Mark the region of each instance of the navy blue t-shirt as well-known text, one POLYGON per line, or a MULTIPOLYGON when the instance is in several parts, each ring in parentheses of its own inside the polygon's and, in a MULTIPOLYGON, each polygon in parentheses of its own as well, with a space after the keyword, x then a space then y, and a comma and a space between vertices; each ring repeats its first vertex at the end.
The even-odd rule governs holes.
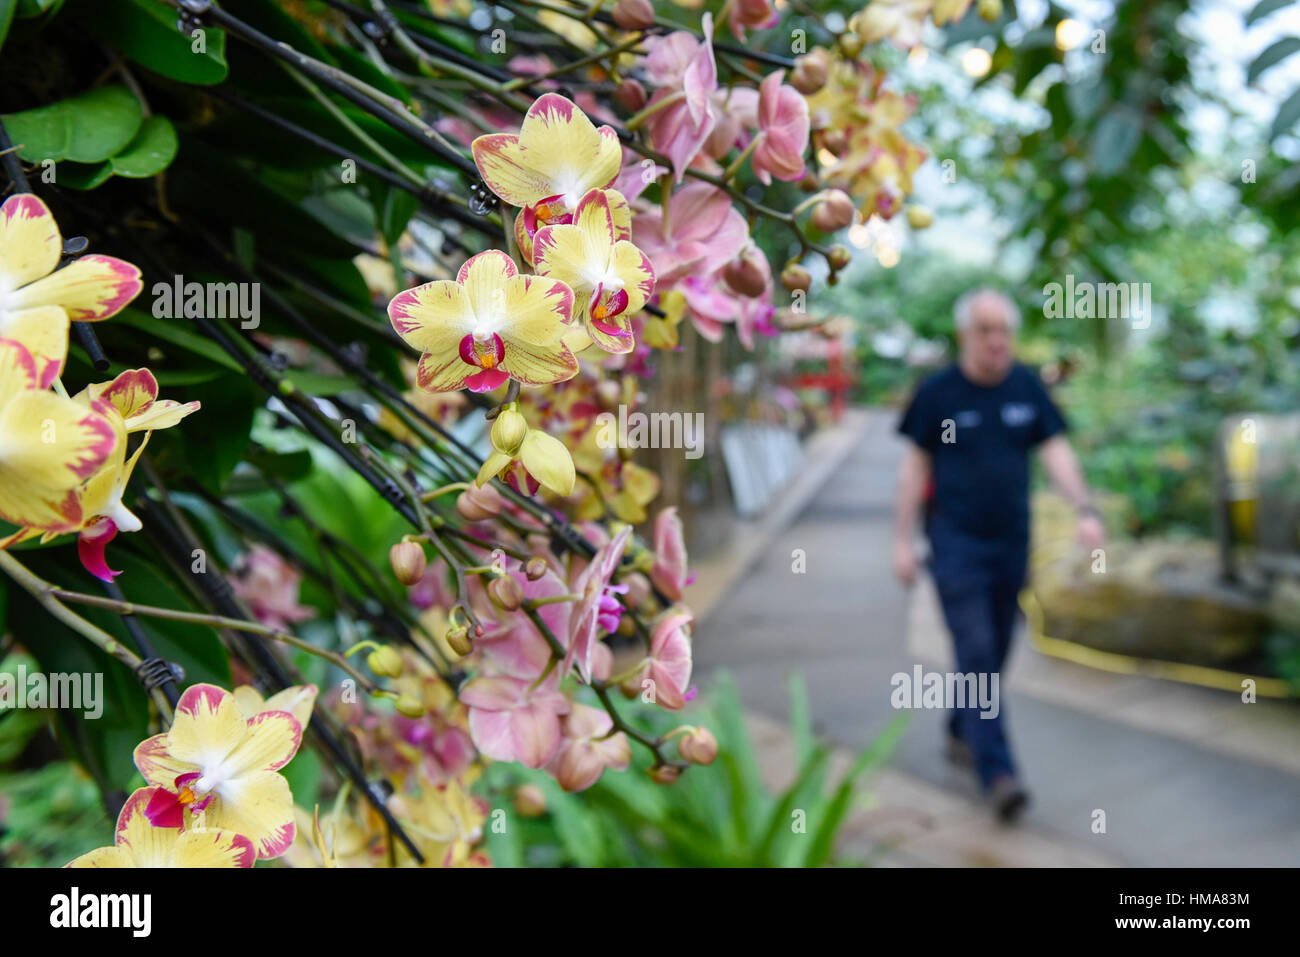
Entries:
POLYGON ((1066 423, 1035 373, 1018 362, 1000 384, 986 387, 970 381, 956 364, 926 379, 917 390, 897 429, 932 456, 933 485, 928 514, 929 522, 940 522, 941 527, 983 539, 1025 541, 1029 533, 1029 450, 1066 428, 1066 423))

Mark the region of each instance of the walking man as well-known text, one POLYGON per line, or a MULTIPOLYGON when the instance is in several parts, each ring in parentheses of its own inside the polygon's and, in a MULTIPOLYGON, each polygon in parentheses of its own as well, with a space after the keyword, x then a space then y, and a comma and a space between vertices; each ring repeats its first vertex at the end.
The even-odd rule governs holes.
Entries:
MULTIPOLYGON (((1104 527, 1093 505, 1077 459, 1064 434, 1067 425, 1034 372, 1016 361, 1012 350, 1020 318, 1015 304, 1003 294, 984 288, 965 294, 954 308, 960 355, 955 365, 926 379, 916 392, 898 428, 909 440, 899 472, 893 566, 904 586, 912 585, 919 570, 915 537, 921 515, 930 547, 929 565, 953 641, 957 672, 990 678, 1000 674, 1007 657, 1017 618, 1019 593, 1026 580, 1029 537, 1029 452, 1036 448, 1051 481, 1076 508, 1078 541, 1090 551, 1104 545, 1104 527)), ((949 716, 947 753, 951 759, 973 764, 984 791, 1001 819, 1011 821, 1023 810, 1029 796, 1020 783, 1007 737, 1002 704, 981 713, 977 702, 968 701, 949 716)))

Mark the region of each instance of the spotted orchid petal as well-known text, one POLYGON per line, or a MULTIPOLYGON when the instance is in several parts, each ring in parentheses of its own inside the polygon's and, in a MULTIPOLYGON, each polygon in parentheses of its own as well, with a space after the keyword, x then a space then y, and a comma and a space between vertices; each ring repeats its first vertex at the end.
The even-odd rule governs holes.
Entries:
POLYGON ((120 868, 251 868, 256 860, 256 850, 248 837, 236 832, 203 828, 191 828, 183 831, 177 826, 160 826, 150 818, 146 809, 155 800, 160 789, 147 787, 138 789, 130 796, 119 814, 115 830, 115 845, 93 851, 74 860, 67 866, 75 868, 97 867, 120 868))
POLYGON ((189 687, 179 700, 171 730, 140 743, 134 754, 136 766, 149 783, 169 789, 179 788, 179 800, 193 802, 202 809, 204 825, 242 833, 253 842, 259 858, 275 858, 287 850, 294 836, 292 796, 287 781, 276 772, 291 760, 301 743, 302 725, 287 711, 263 711, 246 718, 232 694, 212 685, 200 684, 189 687))
POLYGON ((575 211, 573 224, 546 227, 535 236, 534 260, 539 274, 560 279, 573 288, 576 312, 593 342, 609 353, 626 354, 636 347, 628 323, 632 315, 642 309, 654 289, 654 272, 648 257, 629 241, 619 238, 623 231, 616 222, 615 210, 625 203, 620 194, 594 188, 584 196, 575 211))
POLYGON ((547 93, 537 99, 528 110, 518 134, 487 134, 476 139, 471 146, 477 167, 486 185, 505 202, 518 207, 532 207, 548 197, 560 196, 570 210, 589 189, 609 186, 621 168, 622 152, 615 130, 607 126, 597 128, 577 105, 559 94, 547 93))
POLYGON ((7 301, 8 308, 31 308, 49 305, 61 306, 72 321, 99 321, 115 315, 140 293, 143 287, 140 270, 132 264, 111 256, 91 255, 85 256, 10 294, 7 301))
POLYGON ((53 305, 24 309, 8 309, 0 307, 0 337, 21 343, 32 355, 36 362, 39 389, 48 389, 62 373, 67 353, 70 324, 67 314, 62 307, 53 305))
POLYGON ((40 198, 29 193, 11 195, 0 207, 0 292, 8 293, 47 275, 57 267, 62 251, 62 241, 58 227, 48 208, 40 198))
POLYGON ((0 339, 0 517, 16 525, 43 528, 62 527, 80 520, 80 507, 73 492, 76 486, 96 471, 116 448, 119 439, 109 419, 101 412, 41 388, 39 368, 30 352, 18 342, 0 339))
POLYGON ((572 323, 573 295, 568 286, 558 280, 520 274, 510 257, 495 249, 473 256, 462 267, 455 281, 441 280, 403 291, 389 303, 390 322, 405 341, 423 353, 417 367, 417 384, 428 392, 445 392, 467 388, 485 392, 504 384, 509 377, 531 386, 566 380, 577 373, 577 361, 561 339, 572 323))

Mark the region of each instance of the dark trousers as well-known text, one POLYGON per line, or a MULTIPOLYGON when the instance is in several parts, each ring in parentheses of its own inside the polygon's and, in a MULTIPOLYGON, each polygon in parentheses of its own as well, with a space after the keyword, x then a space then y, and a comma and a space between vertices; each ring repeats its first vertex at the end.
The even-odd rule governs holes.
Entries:
POLYGON ((957 673, 986 675, 992 689, 991 676, 998 675, 998 705, 996 716, 989 717, 994 709, 982 714, 978 701, 967 701, 965 707, 955 708, 949 717, 949 733, 965 742, 974 754, 977 773, 985 790, 1000 775, 1016 773, 1005 726, 1005 698, 1001 693, 1001 673, 1009 652, 1019 610, 1017 597, 1024 584, 1027 565, 1027 542, 1018 538, 1007 541, 973 538, 936 521, 927 524, 931 548, 930 565, 948 628, 952 634, 957 673))

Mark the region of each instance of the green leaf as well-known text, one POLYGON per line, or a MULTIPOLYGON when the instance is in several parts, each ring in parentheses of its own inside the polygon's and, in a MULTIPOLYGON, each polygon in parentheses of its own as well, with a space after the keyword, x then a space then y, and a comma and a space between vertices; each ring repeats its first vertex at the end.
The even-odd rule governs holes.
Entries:
POLYGON ((81 163, 98 163, 115 154, 130 142, 141 126, 142 112, 138 99, 123 86, 102 87, 48 106, 9 115, 3 118, 11 139, 20 146, 19 156, 30 161, 65 159, 81 163))
POLYGON ((1247 71, 1247 83, 1252 84, 1265 71, 1300 50, 1300 38, 1294 37, 1285 37, 1271 44, 1252 61, 1247 71))
POLYGON ((85 164, 65 162, 56 167, 56 183, 60 185, 79 190, 90 190, 96 188, 111 177, 113 171, 110 161, 105 161, 95 164, 85 164))
POLYGON ((1271 128, 1269 138, 1271 140, 1289 131, 1300 118, 1300 89, 1290 95, 1283 103, 1279 109, 1271 128))
POLYGON ((849 770, 841 781, 833 798, 822 814, 821 821, 804 865, 817 868, 829 862, 839 830, 849 810, 857 780, 865 772, 883 763, 895 750, 908 724, 908 715, 900 715, 892 720, 882 733, 860 752, 849 770))
POLYGON ((1260 0, 1248 13, 1245 18, 1245 24, 1248 28, 1257 21, 1289 5, 1294 0, 1260 0))
POLYGON ((130 178, 146 178, 159 173, 169 165, 176 155, 178 144, 176 133, 171 121, 163 116, 151 116, 144 121, 136 135, 124 150, 112 156, 109 160, 113 173, 130 178))
POLYGON ((216 343, 194 331, 190 322, 183 319, 161 319, 134 308, 127 308, 114 319, 115 324, 131 326, 149 335, 204 357, 234 372, 243 374, 244 368, 216 343))
POLYGON ((17 4, 17 0, 0 0, 0 46, 2 46, 7 35, 17 4))
POLYGON ((381 234, 390 246, 396 244, 405 230, 410 220, 419 207, 419 201, 407 191, 390 186, 384 195, 379 219, 381 234))
POLYGON ((24 19, 38 16, 52 8, 62 4, 63 0, 17 0, 17 18, 24 19))
POLYGON ((1099 174, 1105 177, 1114 175, 1125 168, 1142 138, 1142 125, 1137 113, 1126 107, 1115 107, 1105 114, 1097 124, 1093 134, 1093 158, 1099 174))
POLYGON ((200 39, 181 34, 177 26, 178 12, 174 7, 156 0, 101 0, 81 7, 82 29, 116 49, 141 66, 178 81, 202 85, 216 84, 225 79, 228 69, 224 56, 225 32, 212 28, 203 28, 201 53, 194 49, 200 39))

